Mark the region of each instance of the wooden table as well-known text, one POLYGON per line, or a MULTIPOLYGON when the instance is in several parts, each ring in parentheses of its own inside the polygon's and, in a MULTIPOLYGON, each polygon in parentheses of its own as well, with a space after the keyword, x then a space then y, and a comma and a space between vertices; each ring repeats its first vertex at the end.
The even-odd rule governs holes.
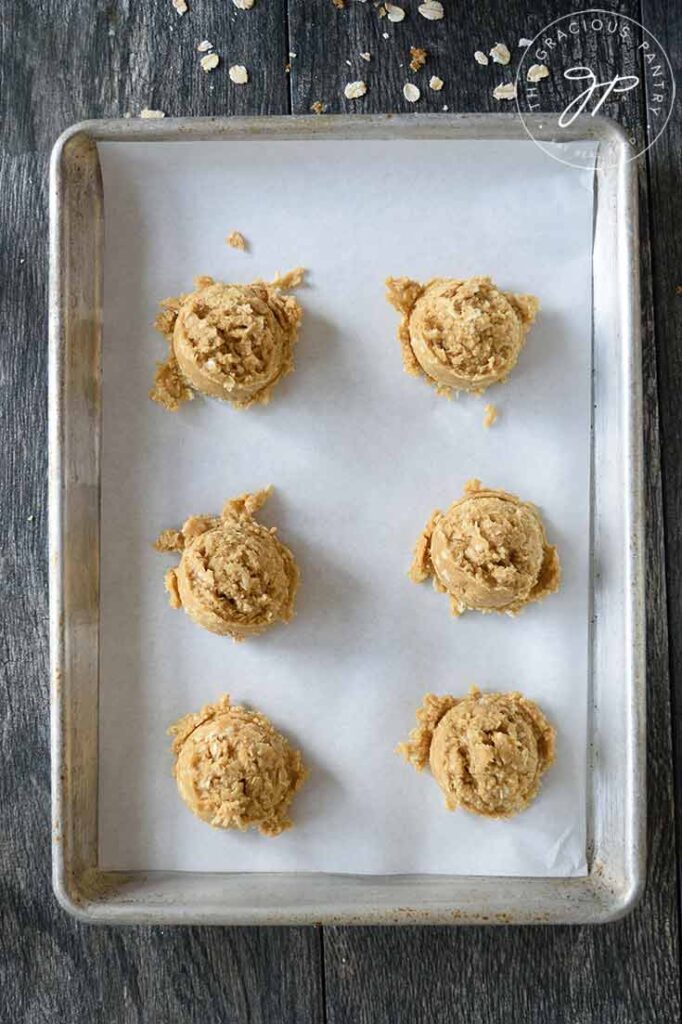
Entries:
MULTIPOLYGON (((47 157, 61 129, 84 118, 121 116, 150 106, 174 115, 306 113, 318 99, 329 111, 500 110, 490 91, 499 78, 473 63, 472 52, 505 40, 510 46, 579 5, 562 0, 535 0, 530 14, 520 2, 445 0, 446 20, 432 23, 417 15, 417 0, 400 0, 409 16, 401 25, 380 20, 371 4, 349 1, 341 11, 328 0, 257 0, 252 11, 238 11, 229 0, 188 0, 190 11, 181 18, 167 0, 12 0, 0 12, 0 194, 2 198, 0 277, 3 340, 0 349, 0 458, 2 769, 0 773, 0 1020, 15 1022, 241 1022, 367 1024, 414 1022, 615 1024, 677 1021, 680 1011, 679 912, 675 821, 682 805, 682 414, 682 297, 675 289, 682 281, 682 124, 678 108, 657 144, 641 162, 648 581, 648 885, 641 906, 613 926, 558 928, 105 929, 79 926, 55 905, 50 886, 46 514, 47 157), (411 78, 423 87, 419 108, 412 108, 401 96, 411 45, 429 50, 427 67, 411 78), (221 68, 207 75, 199 68, 196 44, 208 38, 222 56, 221 68), (370 85, 362 101, 345 101, 342 86, 359 77, 370 85), (228 81, 227 64, 247 64, 251 82, 239 88, 228 81), (433 72, 446 81, 440 94, 426 88, 433 72)), ((663 44, 676 68, 682 59, 682 12, 663 0, 622 0, 617 9, 645 24, 663 44)), ((605 110, 621 118, 641 144, 648 130, 643 89, 605 110)), ((624 57, 636 68, 641 58, 636 32, 624 57)), ((550 109, 553 84, 545 83, 550 109)))

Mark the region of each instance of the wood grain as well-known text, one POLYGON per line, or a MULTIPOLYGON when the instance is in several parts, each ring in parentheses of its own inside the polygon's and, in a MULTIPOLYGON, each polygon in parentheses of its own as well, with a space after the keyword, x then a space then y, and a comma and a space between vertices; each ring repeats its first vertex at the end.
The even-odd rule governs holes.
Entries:
POLYGON ((246 15, 227 3, 193 2, 191 14, 180 20, 167 0, 91 3, 84 0, 20 0, 2 8, 0 40, 0 187, 4 206, 0 226, 0 307, 4 332, 0 353, 0 522, 2 528, 0 626, 0 683, 4 764, 0 788, 0 1020, 25 1024, 104 1021, 116 1024, 186 1022, 313 1022, 323 1019, 319 933, 312 929, 120 929, 82 927, 62 912, 53 900, 50 877, 46 512, 46 428, 47 158, 52 142, 66 125, 87 117, 119 116, 149 105, 173 114, 287 113, 289 88, 283 71, 287 26, 276 4, 260 4, 246 15), (208 75, 199 68, 195 44, 208 37, 225 57, 221 68, 208 75), (226 62, 244 61, 252 72, 250 87, 240 92, 228 82, 226 62))
MULTIPOLYGON (((682 121, 678 98, 666 130, 646 155, 649 184, 653 302, 650 307, 657 344, 661 442, 663 482, 662 488, 665 523, 665 570, 668 609, 674 748, 678 866, 678 890, 682 912, 682 640, 680 628, 682 620, 682 423, 679 398, 682 381, 682 196, 680 192, 680 178, 682 174, 682 121)), ((682 58, 682 20, 671 18, 667 5, 644 0, 642 7, 643 22, 664 47, 675 69, 679 69, 682 58)), ((657 127, 652 117, 648 136, 655 134, 657 127)))

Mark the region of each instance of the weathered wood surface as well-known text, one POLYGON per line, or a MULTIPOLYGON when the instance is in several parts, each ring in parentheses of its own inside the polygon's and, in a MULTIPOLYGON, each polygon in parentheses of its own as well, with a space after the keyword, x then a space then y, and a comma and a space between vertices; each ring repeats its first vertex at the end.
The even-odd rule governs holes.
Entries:
MULTIPOLYGON (((515 1020, 530 1024, 666 1024, 679 1018, 680 985, 669 678, 675 686, 678 818, 682 788, 682 668, 679 624, 682 619, 682 539, 680 517, 682 435, 677 407, 682 378, 682 298, 674 293, 682 278, 682 239, 679 186, 682 132, 678 114, 642 167, 644 269, 653 268, 653 294, 644 279, 645 430, 647 438, 649 711, 649 882, 642 906, 623 922, 599 928, 407 929, 240 929, 91 929, 76 924, 58 909, 51 896, 49 872, 49 819, 46 520, 46 164, 50 146, 61 129, 84 117, 120 116, 147 106, 177 115, 306 112, 317 99, 334 111, 471 110, 505 109, 492 98, 492 86, 513 77, 509 69, 476 66, 471 53, 503 40, 511 47, 566 11, 562 2, 469 4, 445 3, 450 18, 429 24, 416 13, 417 0, 401 0, 409 16, 397 26, 377 17, 370 2, 338 10, 327 0, 257 0, 252 12, 238 12, 228 0, 188 0, 190 12, 180 19, 168 0, 17 0, 0 11, 0 304, 4 334, 0 350, 0 520, 1 526, 0 677, 4 765, 0 780, 0 1021, 225 1022, 462 1022, 473 1024, 515 1020), (195 45, 206 37, 222 57, 222 68, 208 75, 199 70, 195 45), (224 65, 246 63, 251 79, 248 88, 231 85, 224 65), (408 73, 409 46, 424 46, 430 53, 423 71, 408 73), (342 86, 359 77, 370 87, 363 101, 346 101, 342 86), (401 95, 404 81, 415 81, 423 91, 419 106, 411 107, 401 95), (446 81, 440 94, 427 88, 432 73, 446 81), (669 652, 666 607, 672 623, 669 652), (667 596, 662 566, 667 554, 667 596)), ((629 1, 616 6, 655 31, 678 66, 682 57, 682 17, 662 0, 629 1)), ((644 123, 642 94, 629 94, 607 109, 640 138, 644 123)), ((550 80, 546 95, 557 101, 550 80)))

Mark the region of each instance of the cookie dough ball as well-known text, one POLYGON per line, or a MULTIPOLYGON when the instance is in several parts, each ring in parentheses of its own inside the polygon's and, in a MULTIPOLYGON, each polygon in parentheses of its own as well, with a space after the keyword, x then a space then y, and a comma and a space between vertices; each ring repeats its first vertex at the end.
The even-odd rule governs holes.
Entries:
POLYGON ((181 402, 193 397, 193 391, 231 402, 235 407, 245 408, 257 402, 267 403, 277 382, 293 368, 293 349, 302 315, 301 307, 293 296, 282 294, 278 285, 260 282, 244 285, 219 283, 207 277, 197 279, 195 292, 163 301, 163 311, 156 320, 157 329, 166 337, 171 349, 168 361, 159 365, 150 397, 171 410, 177 409, 181 402))
POLYGON ((167 572, 165 582, 172 608, 183 608, 194 622, 213 633, 228 636, 237 641, 259 634, 278 621, 289 622, 293 616, 294 600, 300 574, 291 551, 277 538, 275 529, 259 525, 252 516, 272 492, 269 488, 255 494, 245 494, 228 502, 220 517, 190 517, 180 531, 164 530, 154 545, 159 551, 181 551, 180 564, 167 572))
POLYGON ((405 278, 388 278, 387 283, 387 300, 403 315, 397 335, 402 347, 405 370, 413 375, 422 375, 442 393, 462 390, 481 394, 493 383, 503 381, 514 367, 539 308, 538 300, 530 295, 517 295, 500 291, 489 277, 473 277, 466 280, 436 278, 423 285, 405 278))
POLYGON ((557 549, 547 543, 544 526, 536 507, 506 492, 482 488, 478 480, 467 482, 464 496, 451 504, 445 513, 435 510, 417 542, 409 576, 417 584, 432 576, 435 589, 449 595, 452 614, 458 616, 469 608, 483 612, 503 612, 514 615, 527 604, 541 599, 559 588, 561 572, 557 549))
POLYGON ((418 724, 405 744, 398 746, 398 752, 419 771, 428 765, 445 798, 445 807, 454 811, 460 806, 471 812, 491 818, 507 818, 525 809, 537 795, 543 773, 553 763, 555 755, 555 731, 536 704, 516 692, 483 694, 473 686, 465 698, 427 694, 417 714, 418 724))
POLYGON ((214 705, 207 705, 199 713, 186 715, 167 730, 173 737, 172 750, 175 756, 174 775, 180 795, 193 814, 215 827, 244 831, 252 827, 265 836, 276 836, 293 825, 287 813, 292 800, 307 774, 300 755, 263 715, 232 704, 226 694, 214 705))

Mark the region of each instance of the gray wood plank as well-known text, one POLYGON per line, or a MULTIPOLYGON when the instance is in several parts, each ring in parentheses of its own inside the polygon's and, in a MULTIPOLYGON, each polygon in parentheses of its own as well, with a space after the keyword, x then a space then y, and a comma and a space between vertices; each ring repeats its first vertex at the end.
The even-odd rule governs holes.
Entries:
POLYGON ((0 525, 3 541, 0 557, 0 694, 4 764, 0 787, 0 1020, 29 1024, 60 1020, 150 1024, 154 1022, 315 1022, 322 1019, 320 937, 314 929, 130 929, 88 928, 74 922, 56 906, 50 885, 46 519, 47 155, 56 135, 69 124, 86 117, 115 116, 150 105, 174 114, 285 113, 288 109, 288 84, 283 72, 287 25, 276 4, 260 3, 252 12, 238 12, 231 3, 195 0, 188 15, 180 20, 168 0, 89 2, 85 0, 18 0, 0 13, 0 188, 4 203, 0 227, 0 307, 4 335, 0 350, 0 525), (208 37, 224 57, 222 68, 208 75, 199 69, 195 45, 208 37), (226 62, 245 61, 251 72, 251 83, 241 91, 227 81, 226 62))
MULTIPOLYGON (((324 929, 326 1005, 330 1024, 377 1024, 399 1020, 474 1023, 521 1020, 526 1024, 661 1024, 677 1019, 680 1013, 679 932, 676 903, 674 811, 671 774, 671 736, 665 582, 662 570, 663 536, 653 309, 648 281, 649 265, 646 177, 642 180, 644 290, 643 294, 647 528, 648 744, 648 885, 642 905, 624 921, 600 928, 408 929, 324 929)), ((407 20, 394 26, 378 19, 371 5, 349 3, 342 12, 322 3, 312 13, 303 0, 289 0, 290 47, 297 55, 292 68, 292 112, 304 114, 317 99, 331 111, 413 111, 514 109, 492 99, 492 85, 514 78, 509 70, 474 65, 472 49, 488 50, 498 39, 512 46, 522 36, 531 38, 544 24, 567 12, 564 3, 536 3, 529 14, 522 5, 487 3, 457 7, 456 18, 429 24, 416 15, 410 2, 407 20), (422 46, 430 52, 424 70, 412 75, 407 70, 409 46, 422 46), (343 84, 358 77, 368 82, 368 91, 361 101, 347 101, 343 96, 343 84), (406 104, 401 87, 409 79, 423 90, 419 105, 406 104), (447 82, 442 92, 433 95, 425 85, 434 72, 447 82), (368 65, 358 54, 369 50, 374 58, 368 65)), ((679 236, 672 247, 672 167, 682 151, 682 139, 672 139, 668 179, 660 214, 668 217, 668 231, 660 234, 659 253, 676 253, 677 259, 667 257, 668 281, 681 266, 679 236)), ((604 110, 621 121, 635 140, 641 140, 645 127, 642 90, 628 94, 604 110)), ((666 360, 673 360, 673 385, 667 392, 671 419, 682 372, 682 361, 672 339, 681 335, 682 298, 677 297, 676 322, 668 324, 666 360)), ((664 460, 676 461, 674 489, 666 479, 669 512, 682 489, 680 449, 672 444, 667 457, 664 432, 664 460)), ((586 47, 585 58, 594 68, 613 65, 613 53, 607 48, 586 47)), ((561 82, 543 82, 546 109, 561 109, 561 82)), ((622 75, 638 71, 635 46, 617 60, 622 75)), ((618 10, 639 20, 638 4, 618 4, 618 10)), ((682 601, 681 557, 676 557, 677 601, 682 601)), ((679 441, 679 421, 670 428, 679 441)), ((663 20, 665 4, 654 4, 663 20)))
MULTIPOLYGON (((663 488, 663 502, 665 521, 665 565, 670 633, 670 667, 672 695, 678 863, 678 889, 682 916, 682 638, 679 631, 682 618, 682 422, 679 397, 682 385, 682 197, 680 190, 680 177, 682 166, 682 121, 678 99, 665 132, 646 155, 650 187, 649 202, 653 281, 653 315, 658 357, 658 397, 661 421, 663 488)), ((672 8, 661 0, 642 0, 642 21, 664 47, 675 69, 679 69, 682 58, 682 23, 679 10, 674 17, 672 8)), ((652 115, 649 126, 649 138, 653 137, 657 126, 652 115)))

